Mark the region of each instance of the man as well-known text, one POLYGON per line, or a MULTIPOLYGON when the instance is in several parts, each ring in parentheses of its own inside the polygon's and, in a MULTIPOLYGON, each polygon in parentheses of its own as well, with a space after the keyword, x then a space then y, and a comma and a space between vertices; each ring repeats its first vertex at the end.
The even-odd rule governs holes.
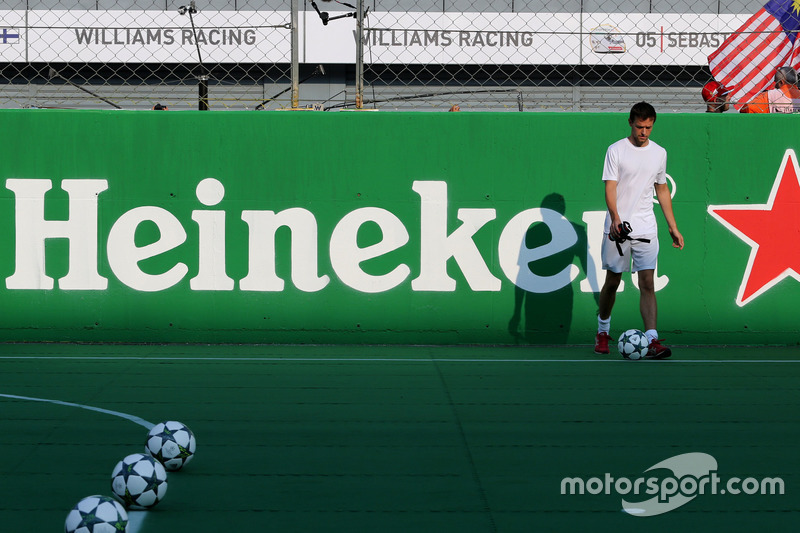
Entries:
POLYGON ((602 266, 607 275, 599 296, 598 331, 595 344, 595 354, 609 354, 610 319, 622 273, 631 269, 638 274, 640 297, 640 310, 649 344, 647 358, 662 359, 671 356, 671 350, 660 344, 657 331, 657 306, 654 283, 658 251, 657 225, 653 207, 653 188, 660 205, 675 248, 683 249, 684 241, 674 218, 670 193, 666 180, 666 150, 649 139, 656 117, 656 111, 650 103, 640 102, 632 107, 629 117, 630 136, 611 145, 607 150, 602 178, 605 185, 605 198, 608 210, 605 223, 605 233, 601 249, 602 266))
POLYGON ((717 113, 722 113, 729 110, 730 104, 730 96, 731 88, 723 86, 714 79, 703 86, 702 95, 707 107, 706 112, 717 113))
POLYGON ((787 113, 800 112, 800 90, 797 86, 798 80, 797 72, 791 67, 785 66, 777 69, 774 78, 775 83, 774 88, 759 94, 750 103, 743 106, 739 111, 743 113, 787 113))

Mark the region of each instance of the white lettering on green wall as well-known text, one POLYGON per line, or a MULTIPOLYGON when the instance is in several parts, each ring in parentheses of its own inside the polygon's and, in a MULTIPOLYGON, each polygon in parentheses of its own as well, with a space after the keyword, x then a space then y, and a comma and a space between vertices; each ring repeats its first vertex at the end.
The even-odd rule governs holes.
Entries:
MULTIPOLYGON (((363 207, 344 214, 331 231, 328 246, 331 269, 341 283, 362 293, 379 293, 395 289, 407 281, 416 265, 419 273, 410 283, 412 291, 455 292, 457 281, 447 273, 451 258, 472 291, 501 291, 501 280, 490 271, 493 264, 510 282, 529 292, 546 293, 565 287, 577 279, 581 272, 576 264, 566 264, 561 271, 547 276, 535 275, 527 265, 574 247, 579 239, 571 222, 558 212, 545 208, 527 209, 515 215, 501 228, 491 226, 497 215, 493 208, 459 208, 456 215, 461 224, 448 233, 448 184, 443 181, 414 181, 411 189, 420 196, 419 227, 419 265, 391 264, 379 273, 365 271, 361 264, 410 245, 408 228, 397 215, 381 207, 363 207), (546 224, 552 240, 533 248, 526 247, 525 234, 534 224, 546 224), (358 232, 365 224, 377 225, 381 238, 366 247, 358 245, 358 232), (486 236, 499 234, 496 251, 479 249, 474 236, 483 229, 486 236)), ((60 186, 68 195, 69 217, 65 220, 45 220, 45 195, 53 186, 48 179, 8 179, 5 186, 15 194, 15 272, 5 280, 7 289, 53 290, 55 280, 46 274, 46 239, 66 239, 69 243, 68 272, 57 281, 60 290, 107 290, 109 280, 98 273, 99 250, 98 205, 100 195, 110 187, 106 179, 64 179, 60 186)), ((318 292, 328 286, 332 277, 319 272, 319 234, 316 216, 306 208, 292 207, 279 211, 243 210, 240 217, 248 227, 246 276, 237 281, 241 291, 283 292, 286 282, 277 273, 276 233, 282 228, 290 230, 291 283, 302 292, 318 292)), ((117 280, 132 289, 144 292, 163 291, 182 282, 191 270, 186 263, 170 259, 162 272, 145 272, 139 263, 179 248, 188 239, 183 221, 161 206, 137 206, 122 214, 111 226, 107 238, 106 252, 109 266, 117 280), (136 242, 136 231, 145 222, 156 226, 159 238, 140 247, 136 242)), ((220 208, 192 210, 191 218, 198 228, 197 274, 188 281, 191 291, 233 291, 237 282, 226 273, 226 211, 220 208)), ((588 242, 586 272, 579 285, 582 292, 598 292, 600 287, 599 241, 602 237, 604 211, 588 211, 581 217, 587 226, 588 242)), ((206 207, 218 207, 225 198, 225 186, 213 177, 202 180, 196 188, 196 199, 206 207)), ((657 276, 657 291, 667 284, 667 276, 657 276)))
POLYGON ((55 281, 45 273, 45 238, 65 238, 69 240, 68 274, 59 280, 59 288, 63 290, 106 290, 108 280, 97 273, 98 258, 97 236, 98 216, 98 195, 109 187, 106 180, 86 180, 64 179, 60 187, 69 194, 69 219, 52 221, 44 219, 44 196, 52 187, 51 181, 46 179, 8 179, 5 186, 15 193, 16 202, 15 207, 16 240, 15 251, 15 273, 5 280, 8 289, 52 289, 55 281))

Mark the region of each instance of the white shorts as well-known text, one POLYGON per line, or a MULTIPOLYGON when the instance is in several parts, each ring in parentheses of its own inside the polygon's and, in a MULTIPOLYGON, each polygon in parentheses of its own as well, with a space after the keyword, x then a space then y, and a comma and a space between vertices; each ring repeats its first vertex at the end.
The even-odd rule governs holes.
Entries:
POLYGON ((629 271, 636 272, 643 270, 656 270, 659 247, 657 235, 646 235, 641 238, 651 239, 649 243, 635 240, 629 240, 619 243, 623 254, 620 255, 616 242, 609 240, 609 234, 605 232, 601 249, 602 268, 617 273, 629 271))

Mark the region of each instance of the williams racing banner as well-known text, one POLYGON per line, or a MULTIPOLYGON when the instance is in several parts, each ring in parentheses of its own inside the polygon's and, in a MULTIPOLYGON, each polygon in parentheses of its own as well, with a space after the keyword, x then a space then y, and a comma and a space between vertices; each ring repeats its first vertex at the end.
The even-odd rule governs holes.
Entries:
MULTIPOLYGON (((520 64, 585 65, 608 64, 643 65, 706 65, 708 56, 746 19, 748 15, 712 14, 564 13, 479 13, 369 12, 361 35, 366 62, 385 64, 520 64)), ((20 10, 0 12, 0 62, 177 63, 198 61, 198 50, 204 61, 215 63, 289 63, 291 55, 291 19, 289 11, 201 11, 193 16, 194 30, 188 17, 175 11, 20 10)), ((323 23, 314 11, 301 11, 298 30, 301 63, 355 63, 357 33, 353 17, 323 23)))

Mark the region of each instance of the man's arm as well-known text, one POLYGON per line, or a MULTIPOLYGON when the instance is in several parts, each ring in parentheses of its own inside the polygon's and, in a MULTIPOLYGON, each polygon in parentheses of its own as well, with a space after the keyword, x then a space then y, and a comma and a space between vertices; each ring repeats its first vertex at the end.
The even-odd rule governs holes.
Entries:
POLYGON ((656 183, 655 188, 656 195, 667 223, 670 235, 673 241, 673 247, 683 249, 684 245, 684 239, 677 227, 673 211, 671 196, 667 183, 660 184, 656 183))
POLYGON ((617 209, 617 181, 613 180, 605 180, 605 199, 608 211, 610 214, 611 221, 610 234, 613 239, 615 239, 619 237, 618 229, 621 222, 617 209))

